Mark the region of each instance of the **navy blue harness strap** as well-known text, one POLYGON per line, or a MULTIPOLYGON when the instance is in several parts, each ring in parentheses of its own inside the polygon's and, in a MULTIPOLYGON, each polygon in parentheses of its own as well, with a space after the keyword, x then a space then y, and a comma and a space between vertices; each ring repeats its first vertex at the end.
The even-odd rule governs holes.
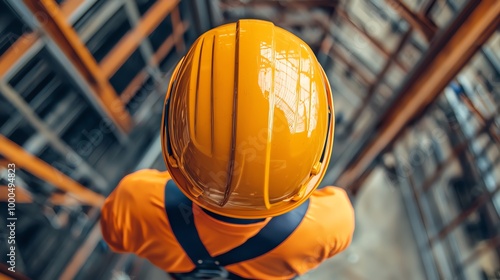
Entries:
POLYGON ((225 266, 249 260, 265 254, 278 246, 292 234, 301 222, 307 211, 309 204, 308 200, 292 211, 273 218, 256 235, 249 239, 243 244, 219 256, 210 256, 202 242, 195 227, 192 210, 192 203, 178 188, 172 180, 169 180, 166 185, 165 192, 165 206, 168 218, 174 234, 186 253, 192 261, 196 264, 198 260, 212 260, 221 266, 225 266))
POLYGON ((192 210, 192 202, 181 192, 173 181, 174 180, 168 180, 165 190, 165 206, 169 222, 173 232, 177 240, 191 260, 196 264, 198 260, 203 260, 212 259, 202 242, 199 236, 195 226, 192 210))
POLYGON ((241 245, 227 252, 216 257, 219 262, 224 265, 228 265, 252 259, 265 254, 278 246, 286 240, 295 230, 301 222, 307 211, 309 204, 309 200, 307 200, 297 208, 292 211, 273 218, 254 236, 241 245))

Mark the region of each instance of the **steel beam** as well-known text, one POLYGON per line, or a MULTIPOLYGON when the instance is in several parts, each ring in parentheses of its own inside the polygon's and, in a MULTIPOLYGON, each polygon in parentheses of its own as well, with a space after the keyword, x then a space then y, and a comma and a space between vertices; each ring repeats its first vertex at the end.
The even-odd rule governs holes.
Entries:
MULTIPOLYGON (((22 66, 33 57, 36 53, 42 49, 43 43, 36 32, 25 33, 18 38, 10 38, 16 42, 0 57, 0 78, 4 78, 6 80, 10 79, 12 73, 22 66)), ((83 4, 81 0, 68 0, 61 5, 61 9, 67 18, 70 24, 72 24, 97 0, 84 0, 83 4)), ((32 15, 31 18, 35 18, 32 15)), ((37 17, 41 15, 37 15, 37 17)))
POLYGON ((495 194, 500 191, 500 185, 496 184, 498 185, 491 191, 486 192, 482 194, 475 199, 473 201, 470 206, 453 219, 446 225, 434 236, 429 240, 433 244, 439 240, 443 239, 445 237, 461 224, 471 215, 476 212, 479 208, 483 206, 490 201, 491 201, 495 194))
POLYGON ((78 251, 74 254, 72 258, 58 279, 75 279, 78 273, 98 244, 99 241, 102 240, 100 224, 96 222, 96 224, 88 234, 86 239, 84 243, 79 247, 78 251))
POLYGON ((173 10, 171 14, 171 19, 173 26, 173 31, 177 53, 182 53, 185 51, 186 47, 183 36, 184 32, 184 28, 181 17, 180 16, 179 8, 178 6, 173 9, 173 10))
MULTIPOLYGON (((132 127, 132 121, 130 116, 124 105, 120 100, 106 77, 102 72, 97 63, 92 55, 80 39, 77 33, 67 21, 64 15, 54 0, 24 0, 25 5, 35 14, 43 19, 37 22, 42 26, 44 32, 48 34, 87 82, 96 96, 102 108, 118 127, 127 133, 132 127)), ((17 8, 20 4, 12 1, 17 8)))
MULTIPOLYGON (((361 105, 355 109, 353 116, 360 116, 367 108, 369 106, 376 89, 383 83, 386 74, 392 65, 397 59, 398 54, 399 54, 405 45, 412 31, 412 28, 409 28, 404 34, 401 38, 395 50, 391 54, 386 61, 384 66, 380 72, 376 76, 373 83, 369 84, 364 97, 361 105)), ((346 126, 346 132, 351 132, 356 122, 357 118, 353 118, 355 119, 346 126)))
POLYGON ((11 38, 16 40, 10 47, 0 58, 0 78, 4 77, 9 71, 12 67, 33 45, 38 39, 38 36, 34 33, 27 33, 18 38, 11 38))
POLYGON ((68 207, 73 207, 80 204, 77 200, 72 197, 71 197, 66 194, 54 193, 50 198, 49 202, 53 205, 68 207))
POLYGON ((373 45, 373 47, 382 53, 385 57, 389 57, 390 55, 390 51, 385 48, 379 41, 370 35, 366 33, 366 31, 360 27, 354 22, 352 20, 347 13, 347 12, 340 8, 336 11, 341 20, 349 25, 359 32, 363 37, 373 45))
MULTIPOLYGON (((459 97, 462 101, 470 111, 472 114, 478 121, 480 125, 484 125, 488 121, 467 94, 464 94, 459 97)), ((489 127, 488 131, 492 139, 496 142, 500 144, 500 135, 498 135, 496 131, 494 126, 489 126, 489 127)), ((498 107, 496 111, 493 115, 495 117, 498 113, 498 107)), ((494 99, 490 101, 494 104, 494 99)))
POLYGON ((85 1, 86 0, 67 0, 62 3, 60 8, 63 14, 68 17, 82 5, 85 1))
POLYGON ((431 41, 436 33, 438 28, 433 22, 426 17, 419 14, 415 14, 409 9, 407 5, 399 0, 386 0, 386 3, 392 8, 403 18, 414 28, 422 34, 427 40, 427 41, 431 41))
MULTIPOLYGON (((30 193, 23 188, 18 185, 14 187, 15 191, 15 202, 18 203, 32 203, 32 198, 30 193)), ((0 201, 4 202, 8 202, 9 196, 8 197, 9 191, 9 187, 4 185, 0 185, 0 201)))
MULTIPOLYGON (((72 197, 65 194, 55 193, 51 195, 49 202, 53 205, 68 207, 72 207, 80 204, 80 202, 72 197)), ((33 203, 34 201, 31 193, 20 185, 15 186, 16 199, 16 203, 33 203)), ((9 194, 8 186, 0 185, 0 202, 8 202, 8 192, 9 194)))
POLYGON ((421 16, 428 17, 430 14, 436 2, 436 0, 428 0, 430 1, 426 2, 422 10, 421 15, 421 16))
POLYGON ((374 78, 368 76, 372 74, 371 71, 368 71, 369 74, 365 73, 367 72, 361 68, 351 61, 353 56, 347 56, 345 55, 334 46, 331 47, 330 52, 331 53, 343 63, 348 67, 346 68, 352 69, 360 79, 365 85, 369 85, 373 83, 374 82, 374 78))
MULTIPOLYGON (((153 56, 154 52, 149 39, 145 38, 139 42, 139 48, 142 57, 146 63, 150 74, 156 79, 154 80, 159 80, 161 74, 157 64, 154 64, 150 58, 153 56)), ((130 23, 133 28, 137 27, 141 20, 141 16, 136 4, 134 0, 125 0, 125 9, 130 23)))
MULTIPOLYGON (((469 138, 454 147, 453 148, 449 156, 444 160, 438 164, 436 168, 433 172, 431 176, 426 178, 422 184, 421 189, 419 196, 421 196, 429 190, 434 185, 438 178, 442 176, 444 171, 456 160, 458 156, 464 152, 472 140, 474 138, 469 138)), ((481 128, 476 135, 478 135, 484 131, 481 128)))
MULTIPOLYGON (((93 182, 98 189, 105 190, 108 186, 108 181, 82 158, 70 147, 58 137, 58 135, 45 123, 39 117, 20 95, 11 86, 0 79, 0 95, 2 95, 18 110, 20 114, 39 134, 44 139, 39 143, 41 147, 47 143, 56 151, 65 156, 66 159, 71 159, 73 164, 78 165, 78 171, 82 174, 86 175, 92 178, 93 182)), ((30 150, 30 152, 35 153, 39 152, 37 148, 36 151, 30 150)), ((30 139, 34 139, 33 135, 30 139)))
POLYGON ((253 7, 260 7, 258 6, 269 7, 269 6, 278 8, 285 7, 302 7, 306 8, 315 7, 337 7, 340 1, 336 0, 332 1, 333 0, 310 0, 306 1, 302 0, 275 1, 263 0, 252 0, 248 1, 234 0, 229 1, 228 0, 220 2, 221 8, 225 9, 234 7, 238 7, 251 5, 253 7))
MULTIPOLYGON (((171 50, 175 43, 178 38, 175 34, 172 34, 161 44, 152 58, 156 63, 158 63, 166 57, 171 50)), ((189 27, 189 22, 185 21, 180 25, 178 34, 182 34, 179 36, 181 36, 186 32, 189 27)))
MULTIPOLYGON (((364 39, 370 42, 372 46, 376 49, 381 52, 382 55, 387 58, 391 56, 391 52, 384 47, 379 41, 367 33, 364 29, 360 27, 354 22, 352 20, 349 16, 346 11, 345 11, 340 8, 339 7, 336 11, 340 19, 344 20, 343 21, 351 26, 361 34, 364 39)), ((407 72, 408 70, 406 66, 400 62, 397 56, 394 60, 394 61, 400 68, 407 72)))
POLYGON ((79 32, 79 37, 85 44, 89 41, 92 36, 96 34, 98 30, 104 26, 113 14, 114 15, 120 9, 125 5, 122 1, 108 1, 99 9, 92 15, 92 20, 83 26, 79 32))
POLYGON ((32 174, 62 190, 72 194, 78 200, 86 204, 100 207, 104 201, 104 197, 86 188, 40 159, 26 152, 19 146, 0 134, 0 153, 8 160, 16 164, 16 168, 22 169, 32 174))
POLYGON ((111 51, 101 62, 100 65, 104 77, 109 78, 113 75, 126 60, 139 46, 141 41, 149 35, 174 8, 177 4, 178 0, 174 1, 166 0, 159 0, 149 9, 134 29, 127 33, 111 51))
MULTIPOLYGON (((472 264, 480 259, 486 253, 498 247, 500 247, 500 235, 491 238, 480 242, 480 246, 479 244, 465 259, 460 266, 460 267, 464 268, 472 264)), ((460 268, 455 269, 459 271, 460 268)))
POLYGON ((435 253, 432 249, 428 234, 428 222, 423 212, 422 213, 421 201, 416 193, 415 187, 411 179, 406 176, 402 168, 402 162, 398 155, 397 151, 404 149, 403 144, 400 143, 395 145, 394 149, 396 152, 394 156, 396 161, 393 176, 396 176, 397 182, 401 187, 401 193, 407 212, 409 218, 409 222, 412 227, 415 234, 415 239, 419 247, 421 260, 427 279, 443 279, 443 271, 436 262, 436 257, 435 253))
POLYGON ((478 3, 469 3, 467 6, 443 34, 431 46, 426 55, 417 66, 413 75, 409 77, 401 88, 399 96, 393 106, 388 110, 377 124, 377 130, 371 138, 372 139, 351 162, 336 182, 340 186, 349 186, 358 178, 376 157, 394 142, 396 138, 408 124, 433 102, 448 84, 459 72, 462 68, 496 29, 500 21, 500 1, 494 0, 485 0, 478 3))
POLYGON ((120 98, 124 104, 126 104, 130 102, 130 101, 136 94, 140 88, 150 75, 146 69, 142 69, 130 82, 124 90, 120 96, 120 98))
MULTIPOLYGON (((163 58, 171 51, 175 44, 176 39, 180 36, 181 37, 186 31, 189 25, 188 21, 183 23, 182 22, 178 31, 179 35, 172 34, 163 42, 155 53, 149 58, 150 64, 154 65, 158 65, 163 58)), ((148 69, 143 69, 135 76, 123 91, 120 95, 120 98, 125 105, 134 97, 138 90, 151 74, 146 70, 148 69)), ((160 80, 164 78, 161 76, 155 79, 160 80)))

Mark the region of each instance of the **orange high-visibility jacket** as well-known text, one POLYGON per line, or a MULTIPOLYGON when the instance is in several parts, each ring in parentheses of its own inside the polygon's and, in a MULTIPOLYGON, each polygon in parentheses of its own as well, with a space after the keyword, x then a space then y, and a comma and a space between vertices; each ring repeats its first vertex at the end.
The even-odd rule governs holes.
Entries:
MULTIPOLYGON (((125 177, 106 200, 102 209, 101 226, 104 239, 113 251, 133 253, 148 260, 158 267, 168 272, 182 273, 192 271, 195 266, 178 243, 171 229, 165 210, 164 196, 166 183, 172 179, 168 173, 155 170, 141 170, 125 177)), ((308 209, 302 221, 292 234, 280 245, 269 252, 253 259, 226 266, 227 270, 244 278, 257 279, 289 279, 304 273, 317 266, 323 261, 346 249, 351 241, 354 228, 354 211, 345 191, 335 187, 328 187, 315 191, 311 197, 308 209)), ((252 224, 234 224, 220 221, 206 213, 193 203, 193 213, 197 230, 204 245, 211 255, 219 255, 237 247, 256 234, 269 222, 270 218, 252 224)))

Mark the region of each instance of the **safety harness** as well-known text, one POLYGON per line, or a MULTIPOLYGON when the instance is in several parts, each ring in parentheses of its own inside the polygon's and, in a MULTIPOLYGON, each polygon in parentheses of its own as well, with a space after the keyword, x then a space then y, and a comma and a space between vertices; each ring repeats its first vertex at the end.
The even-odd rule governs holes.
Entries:
POLYGON ((226 270, 225 266, 249 260, 265 254, 277 247, 291 235, 301 222, 307 211, 309 203, 308 200, 292 211, 273 218, 254 236, 250 238, 243 244, 225 253, 215 256, 211 256, 203 244, 194 223, 194 216, 192 212, 192 202, 183 194, 172 180, 168 180, 165 189, 165 207, 169 222, 176 238, 179 243, 192 262, 196 265, 195 269, 190 272, 184 273, 171 273, 170 275, 176 279, 245 279, 226 270))

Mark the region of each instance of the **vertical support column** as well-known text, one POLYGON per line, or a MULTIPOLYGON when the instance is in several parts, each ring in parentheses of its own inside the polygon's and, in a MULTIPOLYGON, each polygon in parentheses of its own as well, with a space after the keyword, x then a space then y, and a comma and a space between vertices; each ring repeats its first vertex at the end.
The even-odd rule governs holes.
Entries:
POLYGON ((414 73, 400 89, 401 93, 391 109, 384 115, 376 126, 378 130, 374 133, 372 139, 358 155, 347 167, 336 183, 342 186, 348 186, 353 184, 375 158, 387 147, 391 144, 409 122, 416 117, 437 98, 442 91, 476 52, 486 41, 496 29, 500 21, 500 1, 492 0, 485 0, 476 5, 473 3, 467 6, 443 35, 436 40, 414 73))

